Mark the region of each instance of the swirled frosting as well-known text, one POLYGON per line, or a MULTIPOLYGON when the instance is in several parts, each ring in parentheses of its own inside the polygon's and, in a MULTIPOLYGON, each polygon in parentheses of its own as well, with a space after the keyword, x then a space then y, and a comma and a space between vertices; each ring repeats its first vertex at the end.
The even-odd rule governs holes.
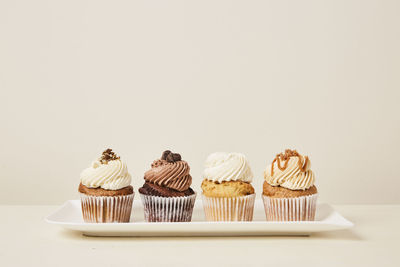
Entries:
POLYGON ((121 189, 130 185, 131 183, 131 176, 128 172, 127 165, 123 162, 109 149, 105 151, 104 150, 103 155, 100 159, 93 161, 90 167, 82 171, 80 177, 81 183, 87 187, 92 188, 96 188, 100 187, 104 189, 111 190, 116 190, 121 189))
POLYGON ((206 160, 204 174, 203 172, 203 177, 208 180, 216 182, 229 181, 239 181, 251 183, 253 175, 247 160, 243 154, 237 153, 232 153, 218 152, 216 153, 210 154, 206 160))
POLYGON ((159 159, 154 161, 151 165, 151 169, 146 172, 144 176, 145 181, 151 183, 164 187, 182 192, 182 191, 188 190, 192 182, 192 178, 190 174, 190 168, 187 162, 182 160, 178 160, 176 161, 163 159, 159 159))
POLYGON ((310 161, 308 157, 300 155, 297 151, 293 150, 286 150, 284 153, 278 154, 270 165, 266 169, 264 172, 264 178, 270 185, 275 186, 280 186, 288 189, 295 190, 304 190, 308 189, 314 185, 315 179, 315 175, 311 169, 311 165, 310 161))

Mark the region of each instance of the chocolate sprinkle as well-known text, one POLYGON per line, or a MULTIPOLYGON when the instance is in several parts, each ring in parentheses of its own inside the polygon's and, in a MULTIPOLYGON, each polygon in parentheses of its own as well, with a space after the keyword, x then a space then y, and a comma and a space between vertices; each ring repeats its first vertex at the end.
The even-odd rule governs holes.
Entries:
POLYGON ((173 153, 169 150, 165 150, 167 151, 164 151, 161 158, 162 160, 166 160, 167 162, 171 163, 179 161, 181 161, 181 155, 177 153, 173 153))
POLYGON ((181 161, 181 155, 177 153, 173 153, 173 155, 172 153, 174 161, 181 161))
POLYGON ((101 158, 98 160, 103 164, 108 164, 109 161, 116 160, 120 159, 120 157, 115 154, 112 150, 112 149, 109 148, 104 151, 103 152, 101 158))
POLYGON ((169 156, 166 157, 166 161, 170 163, 171 163, 175 162, 173 156, 173 154, 171 153, 167 155, 169 156))
POLYGON ((162 160, 166 160, 167 156, 172 153, 170 150, 165 150, 167 151, 164 151, 161 158, 162 160))

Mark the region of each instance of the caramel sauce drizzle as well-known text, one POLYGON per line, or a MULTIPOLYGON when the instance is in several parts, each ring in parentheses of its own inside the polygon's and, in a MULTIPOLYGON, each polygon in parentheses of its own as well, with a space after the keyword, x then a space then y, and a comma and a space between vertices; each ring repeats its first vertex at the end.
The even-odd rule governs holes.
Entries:
POLYGON ((293 157, 298 157, 298 162, 299 168, 301 172, 305 172, 308 164, 309 160, 308 156, 305 156, 305 159, 303 164, 303 159, 301 155, 295 150, 286 149, 284 153, 277 154, 271 165, 271 176, 273 176, 274 172, 274 163, 277 162, 277 167, 282 171, 286 169, 290 158, 293 157), (284 163, 283 166, 281 166, 281 161, 285 162, 284 163))

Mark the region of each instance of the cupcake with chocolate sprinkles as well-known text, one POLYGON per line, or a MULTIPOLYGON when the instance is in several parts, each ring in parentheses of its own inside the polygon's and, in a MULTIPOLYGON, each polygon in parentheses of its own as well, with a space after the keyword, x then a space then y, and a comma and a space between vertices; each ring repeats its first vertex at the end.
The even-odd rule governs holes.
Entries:
POLYGON ((154 161, 151 165, 151 169, 146 172, 144 176, 145 183, 139 190, 140 195, 143 203, 144 209, 145 220, 149 222, 190 222, 196 197, 196 194, 190 186, 192 182, 192 178, 190 174, 190 168, 187 162, 181 159, 181 155, 168 150, 163 152, 161 158, 154 161))
POLYGON ((91 166, 82 172, 80 178, 80 184, 78 190, 80 192, 82 212, 83 218, 85 222, 97 223, 120 222, 129 222, 131 214, 132 206, 134 195, 133 188, 131 185, 131 176, 128 171, 127 166, 111 149, 106 149, 100 158, 92 162, 91 166))

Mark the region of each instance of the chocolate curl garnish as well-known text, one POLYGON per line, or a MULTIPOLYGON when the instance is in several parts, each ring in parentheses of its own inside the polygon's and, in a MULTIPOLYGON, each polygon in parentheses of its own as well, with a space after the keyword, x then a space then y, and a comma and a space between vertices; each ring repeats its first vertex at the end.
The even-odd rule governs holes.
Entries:
POLYGON ((109 161, 116 160, 120 159, 120 157, 115 154, 112 150, 112 149, 109 148, 104 151, 103 152, 101 158, 98 160, 103 164, 108 164, 109 161))
POLYGON ((177 153, 173 153, 169 150, 165 150, 167 151, 164 151, 161 158, 162 160, 166 160, 167 162, 171 163, 179 161, 181 161, 181 155, 177 153))
POLYGON ((309 162, 309 160, 308 156, 305 156, 305 160, 303 164, 303 159, 301 155, 295 150, 286 149, 284 153, 277 154, 271 165, 271 176, 273 176, 274 172, 274 163, 277 162, 277 167, 282 171, 286 169, 289 161, 291 157, 298 157, 298 162, 299 168, 301 172, 305 172, 309 162), (281 165, 281 161, 284 161, 284 165, 282 167, 281 165))

